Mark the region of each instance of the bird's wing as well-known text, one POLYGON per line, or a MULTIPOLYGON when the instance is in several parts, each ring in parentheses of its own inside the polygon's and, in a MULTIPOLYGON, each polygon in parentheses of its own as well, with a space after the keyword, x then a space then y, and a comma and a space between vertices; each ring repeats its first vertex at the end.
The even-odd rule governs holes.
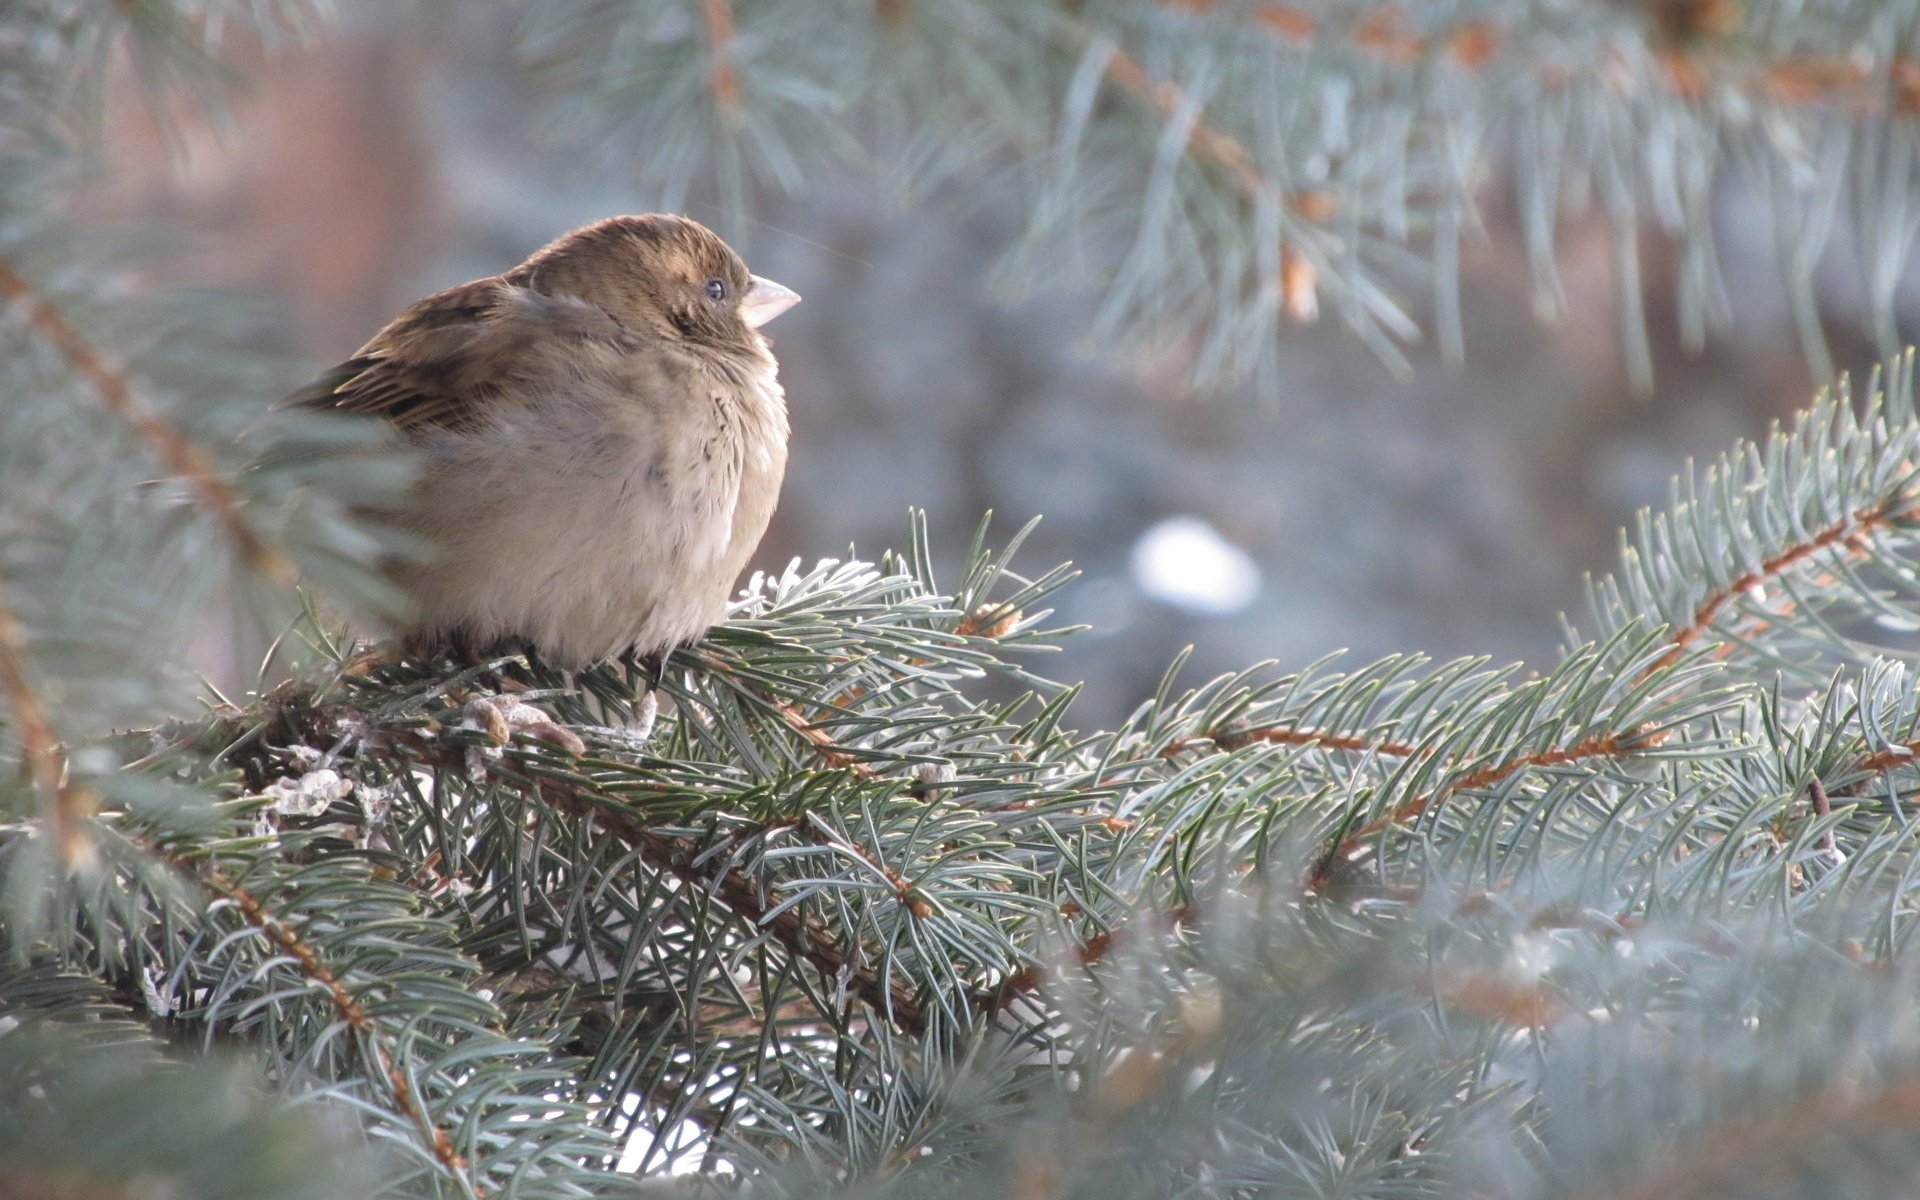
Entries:
POLYGON ((583 342, 627 349, 635 339, 601 309, 569 298, 550 297, 495 277, 460 285, 421 300, 400 314, 354 355, 283 401, 283 405, 332 409, 382 417, 408 433, 459 426, 477 419, 492 404, 514 402, 536 392, 544 376, 558 377, 583 342))

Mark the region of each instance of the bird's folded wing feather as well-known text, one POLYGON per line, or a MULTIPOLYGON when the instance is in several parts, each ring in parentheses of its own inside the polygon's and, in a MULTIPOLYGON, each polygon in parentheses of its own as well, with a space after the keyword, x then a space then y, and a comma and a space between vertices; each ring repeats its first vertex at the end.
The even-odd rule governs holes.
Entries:
POLYGON ((283 401, 282 405, 332 409, 386 418, 404 431, 420 432, 433 427, 456 427, 479 418, 491 403, 510 403, 537 393, 545 375, 558 376, 584 343, 600 342, 610 349, 637 350, 639 342, 601 309, 581 301, 544 295, 494 277, 460 285, 421 300, 392 321, 354 355, 283 401))

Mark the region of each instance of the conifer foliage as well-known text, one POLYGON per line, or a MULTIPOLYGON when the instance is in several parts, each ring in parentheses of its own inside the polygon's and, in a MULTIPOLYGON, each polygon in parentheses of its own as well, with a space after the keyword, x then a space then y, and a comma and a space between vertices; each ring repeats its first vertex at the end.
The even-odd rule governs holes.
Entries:
MULTIPOLYGON (((946 576, 917 518, 897 551, 756 576, 725 623, 671 657, 656 683, 668 702, 649 737, 634 728, 651 673, 630 661, 563 675, 520 657, 470 664, 394 658, 342 638, 328 612, 377 617, 394 599, 369 562, 410 549, 353 513, 407 485, 407 468, 358 425, 263 409, 274 375, 239 354, 240 315, 130 279, 133 248, 78 236, 61 221, 103 62, 128 52, 163 89, 206 78, 205 42, 230 24, 284 31, 302 14, 256 3, 78 5, 38 0, 0 12, 0 371, 10 385, 0 453, 0 1196, 592 1196, 711 1187, 778 1196, 1870 1196, 1911 1192, 1920 1175, 1920 957, 1912 946, 1920 705, 1910 662, 1920 619, 1920 428, 1911 355, 1677 485, 1671 506, 1639 523, 1555 660, 1537 672, 1419 656, 1253 669, 1187 690, 1169 681, 1111 731, 1078 729, 1073 691, 1043 673, 1067 568, 1030 570, 991 522, 946 576), (186 707, 171 664, 210 607, 280 635, 260 692, 186 707)), ((1152 61, 1236 19, 1311 81, 1358 70, 1415 96, 1396 142, 1380 109, 1350 131, 1353 169, 1497 121, 1480 90, 1442 90, 1433 73, 1490 70, 1503 53, 1547 80, 1546 38, 1600 38, 1668 89, 1573 104, 1563 163, 1638 192, 1610 150, 1726 130, 1743 102, 1774 138, 1832 123, 1909 169, 1907 11, 1890 6, 1435 6, 1434 27, 1272 5, 1026 5, 927 0, 857 14, 912 67, 964 32, 948 106, 911 107, 913 144, 981 137, 987 97, 1053 106, 1063 145, 995 126, 996 149, 1042 163, 1057 199, 1145 153, 1163 203, 1201 212, 1200 181, 1247 190, 1220 222, 1343 222, 1357 310, 1396 195, 1347 174, 1338 205, 1252 186, 1267 158, 1198 107, 1247 70, 1239 51, 1176 82, 1152 61), (1813 69, 1859 42, 1844 77, 1813 69), (995 39, 1037 20, 1051 38, 995 39)), ((527 18, 531 52, 602 87, 673 67, 730 115, 682 164, 788 161, 757 119, 801 141, 818 132, 741 80, 761 14, 564 1, 527 18), (569 37, 592 24, 655 20, 642 64, 595 57, 569 37)), ((1280 305, 1302 309, 1304 234, 1289 231, 1261 269, 1280 305)), ((857 6, 829 5, 790 65, 808 71, 857 6)), ((860 87, 907 86, 876 67, 860 87)))

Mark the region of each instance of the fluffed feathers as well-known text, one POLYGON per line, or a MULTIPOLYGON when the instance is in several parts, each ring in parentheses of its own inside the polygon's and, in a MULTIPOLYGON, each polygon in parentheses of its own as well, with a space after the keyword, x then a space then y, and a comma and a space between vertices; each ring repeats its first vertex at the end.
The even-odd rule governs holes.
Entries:
POLYGON ((785 466, 788 425, 775 359, 756 327, 799 299, 785 289, 750 275, 737 255, 706 228, 678 216, 615 217, 564 235, 507 273, 451 288, 412 305, 350 358, 287 402, 383 417, 423 453, 422 478, 401 521, 434 547, 427 561, 394 568, 416 605, 406 640, 412 650, 479 649, 520 638, 551 663, 577 667, 631 649, 646 656, 694 639, 723 614, 727 596, 771 518, 785 466))

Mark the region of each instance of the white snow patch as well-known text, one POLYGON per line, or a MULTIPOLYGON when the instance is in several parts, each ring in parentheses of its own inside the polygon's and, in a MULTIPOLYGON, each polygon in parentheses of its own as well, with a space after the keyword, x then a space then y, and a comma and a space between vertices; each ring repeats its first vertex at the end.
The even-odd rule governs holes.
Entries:
POLYGON ((1243 610, 1257 598, 1261 587, 1261 570, 1249 554, 1229 542, 1202 518, 1184 514, 1165 518, 1147 529, 1136 542, 1131 553, 1131 574, 1137 587, 1152 598, 1171 605, 1207 615, 1225 615, 1243 610))

